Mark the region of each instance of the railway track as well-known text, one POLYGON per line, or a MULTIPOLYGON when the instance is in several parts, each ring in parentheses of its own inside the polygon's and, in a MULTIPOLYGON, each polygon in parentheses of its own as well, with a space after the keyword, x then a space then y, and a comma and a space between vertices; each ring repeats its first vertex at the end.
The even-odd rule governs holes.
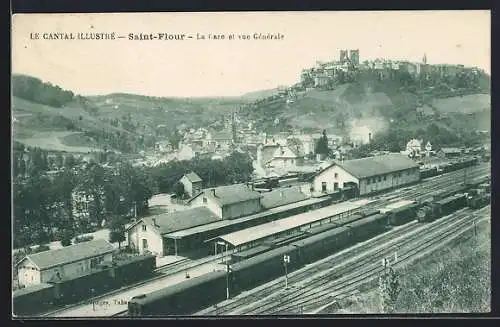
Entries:
MULTIPOLYGON (((385 270, 381 263, 382 258, 390 256, 394 253, 394 249, 388 249, 379 251, 353 267, 349 267, 352 273, 344 272, 337 273, 332 276, 328 273, 315 280, 303 286, 306 290, 281 295, 279 301, 275 299, 271 302, 263 304, 259 304, 259 307, 248 311, 238 312, 241 314, 290 314, 299 313, 296 311, 308 311, 320 305, 330 302, 338 297, 345 297, 349 295, 363 284, 368 282, 379 276, 385 270)), ((443 226, 424 236, 411 240, 407 240, 397 245, 398 253, 398 263, 401 265, 411 260, 416 256, 429 251, 451 237, 471 226, 469 218, 470 212, 466 211, 461 213, 458 219, 449 224, 443 224, 443 226)))
MULTIPOLYGON (((307 266, 293 273, 289 274, 289 284, 300 286, 317 288, 321 285, 307 284, 319 276, 329 275, 333 269, 337 269, 333 278, 347 274, 349 269, 358 269, 367 262, 361 262, 355 266, 345 267, 348 263, 353 261, 355 257, 364 256, 378 256, 385 255, 394 249, 387 249, 389 244, 393 244, 397 241, 409 243, 413 241, 422 239, 422 234, 427 234, 436 227, 445 226, 450 223, 450 217, 444 217, 429 224, 422 225, 415 222, 401 226, 393 230, 377 236, 352 248, 349 248, 329 257, 307 266)), ((249 293, 244 293, 229 302, 224 302, 220 304, 215 308, 208 308, 197 313, 202 315, 211 314, 249 314, 253 313, 252 308, 261 307, 265 306, 265 303, 272 304, 283 302, 286 297, 283 293, 283 283, 282 278, 258 287, 249 293)), ((304 294, 300 293, 296 297, 304 297, 304 294)))

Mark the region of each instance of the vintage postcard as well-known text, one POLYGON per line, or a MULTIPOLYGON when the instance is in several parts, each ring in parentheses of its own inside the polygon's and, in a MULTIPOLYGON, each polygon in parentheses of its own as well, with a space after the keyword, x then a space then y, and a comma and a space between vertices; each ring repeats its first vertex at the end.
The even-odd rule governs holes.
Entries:
POLYGON ((454 11, 138 13, 79 14, 17 14, 12 16, 12 297, 14 318, 157 317, 372 314, 483 313, 491 311, 490 62, 490 11, 454 11))

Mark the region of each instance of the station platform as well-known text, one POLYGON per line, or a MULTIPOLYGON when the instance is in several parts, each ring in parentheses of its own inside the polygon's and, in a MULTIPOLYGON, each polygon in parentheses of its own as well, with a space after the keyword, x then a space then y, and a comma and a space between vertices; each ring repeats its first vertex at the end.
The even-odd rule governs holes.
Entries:
POLYGON ((177 262, 179 262, 189 260, 188 258, 180 256, 169 255, 169 256, 160 257, 156 257, 156 266, 157 268, 173 264, 177 262))

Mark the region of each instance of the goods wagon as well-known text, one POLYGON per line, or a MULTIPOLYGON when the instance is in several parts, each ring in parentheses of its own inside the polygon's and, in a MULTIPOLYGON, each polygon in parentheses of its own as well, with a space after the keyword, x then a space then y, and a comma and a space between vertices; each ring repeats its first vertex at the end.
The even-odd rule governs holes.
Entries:
POLYGON ((302 264, 306 264, 327 256, 344 247, 350 243, 352 239, 352 233, 350 228, 346 227, 339 227, 334 229, 314 235, 308 238, 291 244, 297 248, 298 258, 302 264))
POLYGON ((346 226, 350 227, 352 235, 353 242, 348 245, 363 241, 384 231, 386 227, 387 223, 387 216, 384 214, 377 214, 361 220, 356 221, 346 226))
POLYGON ((283 255, 290 255, 290 261, 287 265, 288 270, 291 271, 299 267, 301 263, 300 262, 297 254, 297 250, 294 246, 288 245, 258 255, 246 260, 237 263, 232 266, 232 285, 235 293, 252 288, 275 278, 283 274, 284 270, 283 255))
POLYGON ((436 212, 437 216, 436 218, 448 215, 457 210, 466 206, 466 194, 457 194, 452 196, 451 196, 436 202, 437 208, 436 212))
POLYGON ((421 179, 423 179, 433 177, 439 175, 439 173, 437 167, 431 167, 433 168, 428 168, 420 169, 420 175, 421 179))
POLYGON ((17 316, 27 316, 37 314, 41 312, 49 310, 53 305, 55 291, 53 285, 42 283, 17 290, 13 292, 13 313, 17 316))
POLYGON ((448 215, 457 210, 466 206, 467 202, 465 194, 456 194, 440 200, 434 201, 425 202, 417 212, 417 218, 419 222, 426 222, 434 220, 443 216, 448 215))
POLYGON ((392 208, 387 208, 384 210, 380 210, 387 215, 387 221, 389 225, 396 226, 401 225, 407 223, 416 218, 416 212, 419 206, 416 202, 413 201, 398 207, 392 208))
POLYGON ((491 200, 491 187, 489 183, 483 183, 476 188, 470 189, 467 195, 467 206, 474 209, 478 209, 488 204, 491 200))
POLYGON ((227 273, 224 271, 214 271, 196 278, 190 279, 154 292, 133 297, 128 304, 128 314, 131 316, 146 316, 186 315, 209 306, 214 303, 224 300, 226 297, 226 283, 227 273))

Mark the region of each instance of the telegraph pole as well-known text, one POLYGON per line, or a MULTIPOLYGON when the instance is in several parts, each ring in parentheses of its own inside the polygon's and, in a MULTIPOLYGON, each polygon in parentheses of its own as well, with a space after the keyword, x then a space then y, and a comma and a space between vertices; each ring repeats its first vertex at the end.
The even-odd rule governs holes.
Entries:
MULTIPOLYGON (((230 269, 229 262, 230 261, 226 260, 226 299, 229 299, 230 296, 229 291, 229 277, 230 269)), ((227 253, 228 247, 228 243, 224 243, 226 244, 226 255, 227 253)))
POLYGON ((283 257, 284 262, 285 274, 285 289, 288 289, 288 278, 287 269, 287 265, 290 261, 290 256, 285 254, 283 257))

